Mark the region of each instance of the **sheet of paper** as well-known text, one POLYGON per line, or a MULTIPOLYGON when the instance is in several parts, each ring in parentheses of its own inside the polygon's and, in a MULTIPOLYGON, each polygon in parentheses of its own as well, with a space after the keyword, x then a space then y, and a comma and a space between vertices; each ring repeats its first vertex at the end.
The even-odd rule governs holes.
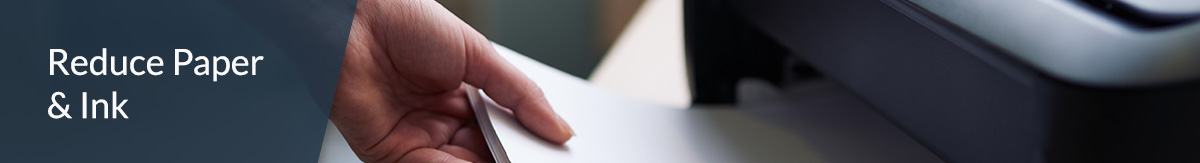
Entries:
POLYGON ((486 117, 480 116, 484 126, 490 125, 495 137, 491 142, 498 158, 520 163, 529 162, 824 162, 796 135, 724 109, 698 110, 686 110, 634 100, 595 87, 583 80, 561 72, 504 48, 497 48, 502 55, 534 80, 541 87, 552 106, 573 128, 577 136, 562 146, 549 143, 532 134, 519 124, 506 109, 485 98, 482 104, 487 108, 486 117))

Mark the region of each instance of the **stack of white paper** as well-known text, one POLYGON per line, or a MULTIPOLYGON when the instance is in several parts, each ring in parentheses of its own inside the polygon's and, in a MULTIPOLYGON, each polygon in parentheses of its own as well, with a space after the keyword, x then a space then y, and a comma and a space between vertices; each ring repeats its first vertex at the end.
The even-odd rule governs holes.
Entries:
POLYGON ((703 110, 686 110, 647 103, 630 99, 599 89, 582 80, 544 65, 504 48, 498 48, 505 57, 535 81, 543 90, 548 100, 558 114, 562 116, 573 128, 577 136, 562 146, 546 142, 525 129, 503 108, 486 98, 480 104, 487 107, 486 116, 479 116, 480 120, 498 161, 527 162, 824 162, 795 135, 723 109, 703 110), (720 126, 737 126, 731 130, 720 126))

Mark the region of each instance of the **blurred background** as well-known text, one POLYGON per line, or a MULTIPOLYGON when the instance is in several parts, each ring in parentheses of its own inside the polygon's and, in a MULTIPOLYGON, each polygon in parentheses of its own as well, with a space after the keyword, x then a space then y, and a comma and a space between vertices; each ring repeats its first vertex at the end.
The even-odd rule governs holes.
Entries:
POLYGON ((436 0, 491 40, 539 61, 581 78, 587 79, 645 0, 436 0))
POLYGON ((683 108, 689 105, 691 100, 684 59, 683 17, 682 0, 560 0, 554 1, 534 0, 437 0, 443 5, 491 40, 522 54, 577 77, 588 80, 594 85, 641 100, 683 108))

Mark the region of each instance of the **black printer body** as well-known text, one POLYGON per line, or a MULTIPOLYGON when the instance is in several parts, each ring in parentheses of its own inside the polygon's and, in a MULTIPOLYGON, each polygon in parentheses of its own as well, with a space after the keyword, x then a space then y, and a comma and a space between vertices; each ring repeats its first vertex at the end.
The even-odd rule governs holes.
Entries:
POLYGON ((685 0, 685 33, 689 75, 694 104, 735 103, 736 81, 747 77, 762 78, 779 84, 818 77, 833 80, 851 90, 932 152, 948 162, 1200 162, 1200 79, 1200 25, 1186 9, 1160 10, 1151 5, 1102 0, 1039 0, 1017 1, 973 0, 822 0, 805 1, 744 0, 685 0))

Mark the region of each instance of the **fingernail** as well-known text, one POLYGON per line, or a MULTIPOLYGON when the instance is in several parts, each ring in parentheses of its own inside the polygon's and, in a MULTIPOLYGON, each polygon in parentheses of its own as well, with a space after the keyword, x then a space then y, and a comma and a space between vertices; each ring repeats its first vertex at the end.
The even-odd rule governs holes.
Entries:
POLYGON ((576 136, 574 131, 573 130, 561 116, 557 116, 560 125, 560 129, 568 134, 571 137, 567 137, 570 138, 576 136))

